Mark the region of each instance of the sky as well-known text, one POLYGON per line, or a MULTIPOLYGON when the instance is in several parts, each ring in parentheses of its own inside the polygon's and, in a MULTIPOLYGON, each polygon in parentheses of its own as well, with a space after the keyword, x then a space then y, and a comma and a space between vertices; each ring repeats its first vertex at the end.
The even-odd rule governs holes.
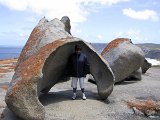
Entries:
POLYGON ((27 40, 34 27, 38 24, 39 20, 45 16, 49 20, 56 18, 60 19, 64 16, 68 16, 71 21, 71 32, 74 37, 78 37, 88 42, 101 43, 108 43, 117 38, 123 37, 124 38, 130 38, 133 43, 153 43, 160 44, 160 0, 0 0, 0 45, 11 46, 24 46, 27 40))

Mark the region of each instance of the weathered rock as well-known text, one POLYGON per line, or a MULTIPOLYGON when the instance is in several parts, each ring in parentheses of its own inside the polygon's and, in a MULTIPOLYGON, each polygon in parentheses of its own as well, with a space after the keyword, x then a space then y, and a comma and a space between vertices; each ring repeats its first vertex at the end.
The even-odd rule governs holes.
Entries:
POLYGON ((142 74, 146 73, 147 70, 151 67, 151 63, 149 63, 145 58, 144 61, 141 67, 141 68, 136 71, 135 71, 132 73, 131 74, 128 78, 132 80, 133 79, 140 80, 143 78, 141 77, 142 73, 144 73, 142 74))
POLYGON ((58 20, 59 19, 55 19, 51 22, 44 22, 44 25, 42 24, 34 29, 25 46, 19 59, 20 59, 14 75, 11 82, 6 95, 5 100, 9 109, 14 112, 18 116, 26 120, 43 120, 45 117, 45 111, 44 106, 40 103, 39 99, 40 93, 46 91, 48 92, 56 83, 63 82, 64 78, 66 77, 65 74, 67 70, 66 68, 68 59, 70 55, 74 50, 74 46, 77 44, 81 45, 84 53, 88 56, 88 58, 90 65, 90 71, 96 81, 97 85, 98 94, 102 99, 106 99, 111 93, 113 89, 114 83, 114 76, 111 69, 105 59, 96 53, 96 52, 91 46, 80 39, 74 37, 70 37, 70 35, 61 27, 65 25, 58 20), (37 30, 39 32, 33 32, 37 30))
POLYGON ((142 72, 141 68, 131 73, 128 77, 129 80, 141 80, 142 78, 141 74, 142 76, 142 72))
POLYGON ((141 67, 143 75, 145 73, 146 73, 147 70, 152 67, 152 64, 150 63, 145 59, 144 62, 141 67))
POLYGON ((40 26, 48 22, 50 22, 44 17, 39 21, 38 26, 40 26))
POLYGON ((65 26, 65 30, 70 34, 71 34, 70 30, 71 30, 70 20, 68 16, 63 16, 61 20, 61 22, 63 22, 65 26))
POLYGON ((101 54, 107 61, 109 64, 115 76, 115 82, 118 82, 123 80, 133 73, 133 72, 138 70, 142 65, 144 60, 144 54, 142 50, 138 47, 136 45, 132 44, 131 40, 126 38, 118 38, 109 43, 104 49, 101 54))
POLYGON ((37 52, 39 49, 47 44, 59 39, 64 38, 71 37, 71 35, 66 31, 65 30, 65 26, 61 21, 56 18, 50 21, 48 21, 45 17, 41 19, 38 24, 33 30, 25 46, 22 51, 20 56, 18 60, 17 67, 18 67, 20 63, 24 61, 30 56, 37 52))

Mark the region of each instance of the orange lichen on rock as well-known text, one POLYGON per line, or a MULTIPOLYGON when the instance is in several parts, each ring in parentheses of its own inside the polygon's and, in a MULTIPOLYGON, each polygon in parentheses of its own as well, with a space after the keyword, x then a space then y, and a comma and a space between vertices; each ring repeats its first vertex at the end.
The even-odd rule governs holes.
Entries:
MULTIPOLYGON (((31 82, 32 77, 37 76, 38 76, 38 74, 42 68, 47 57, 57 48, 62 45, 66 42, 67 38, 66 38, 64 39, 57 40, 52 43, 50 43, 41 48, 40 49, 38 52, 32 55, 27 59, 24 62, 20 63, 17 69, 15 74, 17 74, 17 76, 20 76, 22 80, 18 82, 14 87, 13 85, 13 90, 15 94, 16 92, 20 87, 29 86, 31 87, 32 85, 32 80, 31 82)), ((11 80, 14 81, 14 79, 11 80)), ((14 95, 13 93, 12 95, 14 95)))
POLYGON ((4 85, 6 86, 0 86, 0 88, 4 89, 5 90, 9 89, 8 88, 8 86, 4 85))
POLYGON ((54 42, 47 45, 43 47, 35 54, 29 57, 26 61, 22 62, 22 64, 20 64, 19 68, 21 69, 17 71, 19 72, 21 77, 22 77, 22 79, 30 76, 31 78, 34 74, 34 76, 38 74, 39 70, 41 69, 44 62, 45 62, 46 56, 47 58, 49 54, 55 49, 59 46, 63 44, 65 42, 62 40, 58 40, 54 42))
POLYGON ((32 48, 36 43, 37 41, 38 43, 39 38, 40 40, 43 35, 44 37, 45 31, 41 31, 37 26, 36 28, 34 28, 25 46, 23 49, 19 59, 18 58, 18 63, 19 63, 25 60, 26 59, 26 55, 28 51, 32 49, 32 48))
MULTIPOLYGON (((23 88, 28 87, 26 88, 31 88, 32 90, 32 83, 29 81, 20 81, 15 85, 14 86, 12 89, 12 93, 8 96, 12 97, 16 95, 17 92, 18 94, 21 93, 17 91, 20 90, 21 91, 20 87, 23 88)), ((24 92, 23 95, 24 97, 24 92)))
POLYGON ((125 101, 127 104, 129 108, 134 109, 135 108, 143 113, 145 113, 143 114, 147 116, 150 115, 151 113, 155 113, 160 112, 160 101, 148 100, 138 100, 134 101, 125 101))
POLYGON ((126 41, 130 43, 131 41, 129 39, 125 38, 118 38, 114 40, 107 45, 103 50, 101 54, 102 55, 106 53, 111 49, 116 47, 121 43, 126 42, 126 41))

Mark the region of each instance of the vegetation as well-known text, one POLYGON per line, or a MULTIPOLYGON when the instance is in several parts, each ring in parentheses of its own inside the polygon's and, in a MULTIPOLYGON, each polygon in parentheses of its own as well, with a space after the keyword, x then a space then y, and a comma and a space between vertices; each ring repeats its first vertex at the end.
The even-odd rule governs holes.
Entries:
POLYGON ((125 101, 127 104, 129 108, 131 108, 134 112, 135 113, 136 113, 136 109, 137 110, 141 112, 146 116, 155 115, 160 115, 160 101, 155 101, 150 99, 148 100, 141 100, 129 101, 125 101))

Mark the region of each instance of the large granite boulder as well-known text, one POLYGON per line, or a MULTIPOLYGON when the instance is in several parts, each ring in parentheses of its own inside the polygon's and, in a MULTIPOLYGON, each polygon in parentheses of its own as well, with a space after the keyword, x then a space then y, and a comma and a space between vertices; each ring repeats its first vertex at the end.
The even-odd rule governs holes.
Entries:
POLYGON ((32 31, 31 35, 24 48, 19 59, 19 63, 16 69, 6 95, 5 100, 9 109, 15 113, 16 115, 25 120, 45 120, 45 111, 44 107, 39 100, 39 95, 40 97, 41 92, 47 91, 56 84, 60 82, 64 82, 65 74, 67 70, 66 68, 69 57, 74 50, 74 46, 78 44, 82 46, 84 52, 88 57, 90 65, 90 71, 96 81, 97 85, 98 94, 102 99, 106 99, 111 93, 113 89, 114 83, 114 76, 111 69, 105 59, 98 54, 96 52, 92 47, 81 39, 70 36, 70 34, 66 32, 64 28, 64 24, 59 20, 55 19, 49 22, 47 20, 43 19, 37 27, 32 31))
POLYGON ((138 70, 142 65, 144 61, 144 54, 140 47, 135 46, 137 45, 132 44, 131 40, 126 38, 118 38, 109 43, 104 49, 101 54, 107 61, 109 64, 115 76, 115 82, 118 82, 123 80, 129 76, 134 72, 138 70))

